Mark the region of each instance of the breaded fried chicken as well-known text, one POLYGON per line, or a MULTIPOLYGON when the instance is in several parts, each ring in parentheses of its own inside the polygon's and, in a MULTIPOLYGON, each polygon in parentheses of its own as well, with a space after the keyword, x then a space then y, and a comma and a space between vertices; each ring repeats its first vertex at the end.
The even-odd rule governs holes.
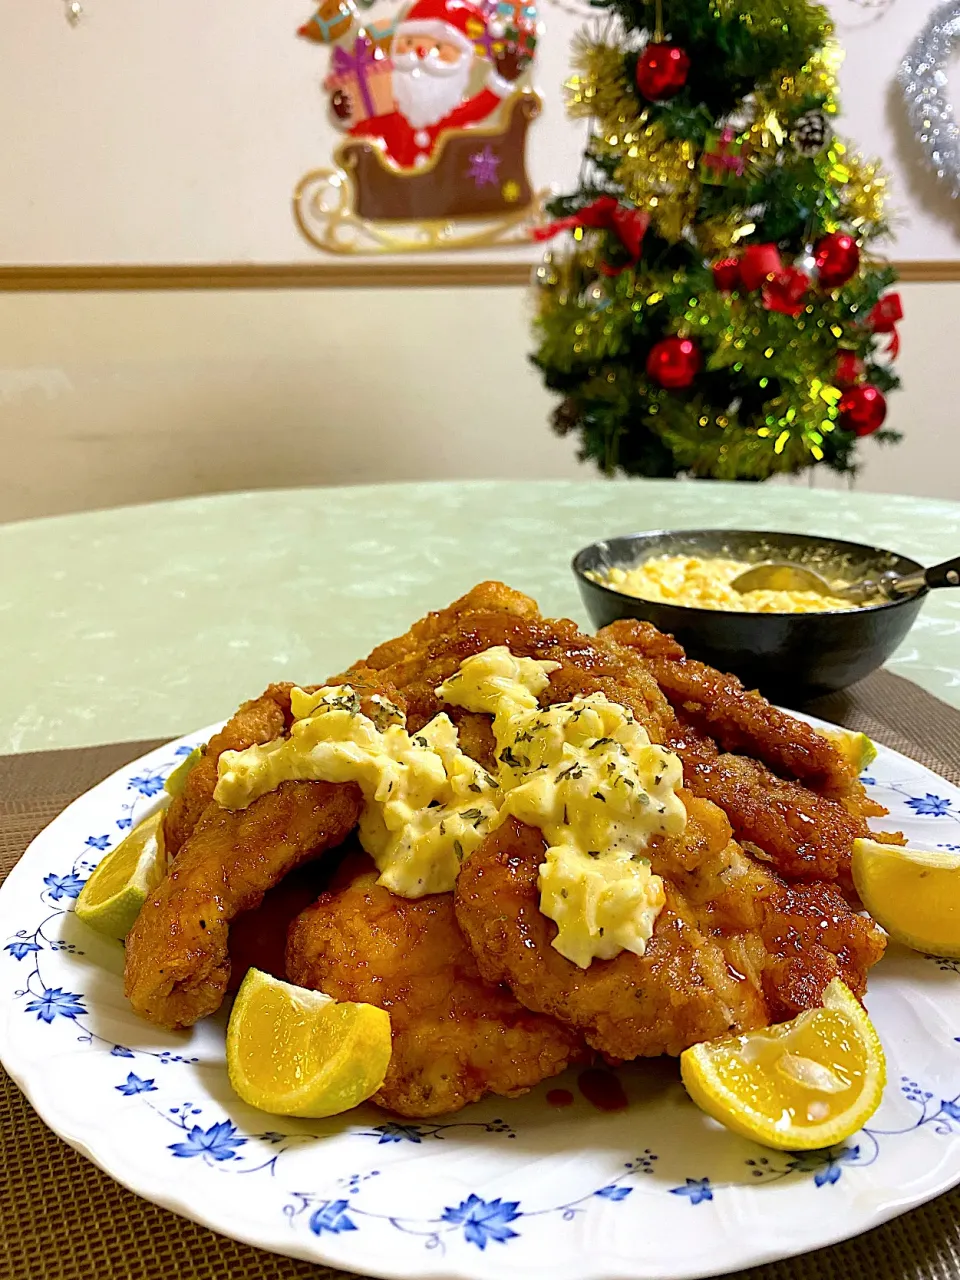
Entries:
POLYGON ((702 733, 711 735, 723 750, 749 754, 783 777, 799 780, 823 794, 841 799, 859 786, 855 767, 837 750, 836 746, 804 722, 777 709, 759 693, 747 690, 735 676, 724 674, 700 662, 686 657, 684 649, 670 636, 665 635, 647 622, 624 618, 603 629, 599 636, 629 648, 640 654, 673 708, 702 733))
POLYGON ((145 904, 125 943, 125 993, 136 1011, 158 1025, 174 1029, 188 1026, 218 1009, 229 982, 228 930, 236 914, 258 907, 265 892, 297 866, 341 844, 359 820, 362 798, 359 788, 352 784, 337 785, 320 782, 285 782, 276 790, 260 797, 244 810, 232 812, 211 803, 177 857, 171 871, 145 904))
POLYGON ((218 760, 222 752, 228 750, 242 750, 250 746, 264 744, 283 734, 290 721, 290 683, 270 685, 260 697, 245 702, 218 733, 203 747, 201 756, 187 775, 183 791, 171 803, 165 815, 163 827, 166 852, 172 857, 176 855, 195 827, 201 816, 212 800, 217 781, 218 760))
POLYGON ((840 881, 847 892, 852 888, 850 873, 853 842, 857 837, 874 837, 865 819, 852 815, 840 802, 817 794, 799 783, 781 778, 761 763, 746 756, 718 752, 713 742, 687 730, 671 745, 683 761, 685 785, 696 795, 711 801, 726 813, 736 837, 754 857, 766 862, 787 880, 840 881))
POLYGON ((325 893, 291 925, 287 950, 287 976, 292 982, 327 993, 338 1000, 372 1003, 390 1012, 394 1048, 385 1081, 373 1100, 386 1109, 411 1117, 428 1117, 452 1112, 491 1093, 512 1097, 559 1073, 585 1052, 581 1039, 572 1029, 524 1008, 503 988, 484 982, 458 927, 450 892, 412 900, 397 897, 376 884, 377 873, 369 859, 359 856, 338 877, 343 886, 325 893))
POLYGON ((436 697, 436 688, 455 673, 463 659, 504 644, 514 655, 558 662, 560 668, 551 675, 551 687, 543 702, 560 702, 575 696, 600 692, 630 708, 655 742, 665 742, 675 723, 673 712, 648 670, 628 648, 618 649, 585 636, 572 621, 542 619, 533 600, 500 584, 489 581, 478 586, 448 609, 428 616, 402 638, 382 646, 335 680, 384 679, 401 690, 406 704, 409 728, 414 732, 443 710, 459 727, 461 748, 489 770, 494 767, 494 740, 489 717, 453 708, 436 697))
POLYGON ((545 848, 540 831, 511 820, 487 838, 464 865, 455 889, 457 918, 486 980, 505 982, 524 1005, 564 1021, 581 1032, 590 1046, 615 1059, 678 1053, 695 1043, 768 1025, 786 1012, 817 1005, 829 979, 842 975, 855 990, 863 991, 867 969, 882 955, 883 939, 876 927, 854 915, 838 895, 819 885, 820 896, 790 889, 745 856, 730 838, 729 825, 715 807, 685 796, 691 817, 682 843, 665 839, 650 849, 652 869, 663 877, 666 899, 643 957, 624 951, 611 960, 596 960, 583 971, 550 946, 557 927, 539 911, 538 875, 545 848), (816 932, 810 913, 817 901, 828 905, 832 927, 816 932))

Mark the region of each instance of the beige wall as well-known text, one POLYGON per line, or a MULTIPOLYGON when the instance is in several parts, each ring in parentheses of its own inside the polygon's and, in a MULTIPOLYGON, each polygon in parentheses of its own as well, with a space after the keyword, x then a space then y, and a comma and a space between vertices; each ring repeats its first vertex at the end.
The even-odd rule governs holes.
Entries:
MULTIPOLYGON (((454 289, 230 291, 0 295, 0 520, 231 489, 450 477, 565 477, 581 473, 572 441, 553 438, 546 424, 551 402, 525 358, 530 345, 525 291, 507 287, 454 289)), ((907 387, 893 402, 892 420, 908 437, 896 451, 866 443, 861 488, 960 498, 960 358, 954 334, 960 284, 903 285, 906 313, 900 369, 907 387)))

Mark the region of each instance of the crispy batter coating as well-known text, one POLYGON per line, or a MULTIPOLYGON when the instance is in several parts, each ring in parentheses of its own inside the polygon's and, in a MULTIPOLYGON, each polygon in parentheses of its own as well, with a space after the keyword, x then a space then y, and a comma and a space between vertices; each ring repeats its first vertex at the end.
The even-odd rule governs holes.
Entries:
POLYGON ((236 914, 259 906, 264 893, 295 867, 342 843, 359 819, 362 797, 357 786, 309 782, 285 782, 275 791, 260 797, 246 809, 232 812, 210 804, 174 862, 173 868, 143 908, 125 943, 125 993, 136 1011, 154 1023, 171 1029, 188 1026, 219 1008, 229 980, 228 929, 236 914))
POLYGON ((787 880, 841 881, 848 892, 852 885, 850 870, 854 838, 873 836, 865 820, 850 813, 842 803, 816 793, 798 782, 781 778, 766 766, 746 756, 718 752, 713 743, 688 730, 672 745, 683 761, 685 785, 695 794, 711 801, 726 813, 736 837, 754 857, 768 863, 787 880))
POLYGON ((184 789, 171 803, 164 817, 164 839, 168 856, 175 856, 189 836, 212 799, 217 782, 217 767, 220 754, 226 750, 242 750, 253 745, 264 744, 282 735, 290 721, 290 683, 270 685, 260 697, 244 703, 219 733, 213 736, 203 749, 203 753, 187 776, 184 789))
POLYGON ((763 896, 761 933, 768 955, 762 978, 773 1022, 787 1020, 820 1002, 824 988, 835 977, 840 977, 861 1000, 866 992, 868 970, 883 956, 886 938, 872 920, 851 910, 838 891, 828 884, 775 885, 763 896))
POLYGON ((384 1084, 372 1101, 403 1116, 423 1118, 452 1112, 491 1093, 514 1097, 562 1071, 585 1051, 580 1039, 572 1029, 523 1008, 505 989, 484 982, 457 925, 451 893, 410 900, 398 898, 376 885, 377 874, 368 858, 352 859, 342 887, 325 893, 290 926, 286 960, 288 979, 300 985, 321 990, 337 999, 376 1004, 390 1013, 393 1042, 392 1058, 384 1084))
MULTIPOLYGON (((849 892, 849 849, 874 807, 833 746, 732 679, 686 659, 681 648, 643 623, 616 624, 591 640, 569 621, 540 618, 535 601, 501 584, 488 581, 329 681, 349 680, 362 696, 384 692, 404 709, 413 732, 443 709, 458 723, 463 750, 491 769, 495 746, 489 717, 444 706, 433 692, 466 657, 503 643, 518 655, 557 661, 543 704, 597 692, 630 707, 653 739, 678 751, 684 762, 690 823, 683 839, 655 843, 653 869, 664 878, 668 900, 643 959, 626 953, 582 972, 549 947, 556 927, 539 912, 538 870, 543 848, 541 833, 509 822, 483 844, 464 866, 456 893, 457 927, 452 894, 410 902, 374 887, 369 869, 327 894, 294 926, 288 955, 292 978, 347 999, 369 999, 391 1009, 398 1051, 380 1101, 405 1115, 441 1114, 485 1094, 519 1092, 562 1069, 587 1043, 615 1059, 675 1052, 698 1040, 759 1026, 815 1002, 828 979, 840 971, 859 993, 883 945, 877 930, 853 915, 824 879, 849 892), (505 991, 488 984, 508 982, 520 1004, 505 991)), ((220 753, 281 737, 290 728, 289 685, 275 685, 243 707, 210 743, 164 820, 168 850, 177 854, 170 874, 146 905, 127 941, 126 988, 135 1009, 162 1026, 186 1026, 218 1008, 229 978, 228 926, 296 866, 342 843, 360 817, 361 795, 355 786, 289 782, 235 814, 212 802, 220 753)))
POLYGON ((645 621, 622 619, 605 628, 601 634, 641 654, 659 686, 673 707, 701 732, 710 734, 725 751, 746 753, 765 764, 782 777, 796 779, 827 795, 842 798, 858 785, 856 770, 827 739, 803 722, 777 709, 756 691, 747 691, 738 679, 687 657, 681 645, 645 621))
MULTIPOLYGON (((724 876, 730 885, 704 909, 692 905, 681 885, 665 880, 666 901, 643 958, 624 951, 610 961, 596 960, 583 971, 550 946, 557 927, 539 911, 538 873, 545 849, 540 831, 511 820, 491 835, 464 863, 455 890, 458 921, 473 950, 483 977, 492 982, 505 982, 524 1005, 567 1022, 581 1032, 590 1046, 618 1060, 678 1052, 692 1044, 731 1032, 751 1030, 769 1023, 766 1001, 754 974, 761 955, 736 917, 752 911, 749 885, 756 872, 730 845, 721 821, 712 832, 701 826, 695 836, 703 842, 708 874, 719 884, 724 876), (723 917, 711 907, 727 908, 731 922, 729 936, 713 936, 723 917), (747 880, 742 891, 736 881, 747 880)), ((699 894, 710 894, 707 877, 697 886, 700 868, 693 866, 678 878, 699 894)))
POLYGON ((465 861, 455 891, 457 918, 487 981, 504 981, 523 1004, 574 1026, 592 1047, 615 1059, 678 1053, 697 1042, 768 1025, 787 1010, 816 1005, 829 979, 842 973, 857 992, 863 990, 867 968, 883 953, 882 937, 872 924, 861 922, 829 888, 817 885, 820 895, 787 889, 776 877, 742 855, 719 809, 686 796, 690 819, 684 840, 651 846, 652 869, 663 876, 666 900, 643 958, 626 952, 581 970, 551 947, 556 926, 539 911, 538 872, 545 847, 540 832, 512 820, 497 830, 465 861), (816 932, 814 904, 828 902, 833 928, 816 932))
POLYGON ((538 615, 535 602, 496 582, 483 583, 445 611, 430 615, 400 639, 382 646, 339 678, 386 680, 401 690, 406 701, 409 727, 414 732, 442 710, 458 725, 462 749, 489 770, 493 765, 494 742, 489 717, 450 707, 436 698, 435 689, 457 670, 463 659, 498 645, 507 645, 515 655, 559 662, 561 668, 551 676, 551 687, 542 702, 566 701, 576 695, 600 692, 630 707, 655 742, 665 742, 675 723, 673 712, 643 663, 630 650, 586 637, 569 619, 547 620, 538 615))

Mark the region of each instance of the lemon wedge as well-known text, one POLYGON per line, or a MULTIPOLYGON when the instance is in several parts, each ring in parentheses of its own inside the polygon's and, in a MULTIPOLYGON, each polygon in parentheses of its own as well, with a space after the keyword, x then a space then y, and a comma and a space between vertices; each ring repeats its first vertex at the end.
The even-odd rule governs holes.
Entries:
POLYGON ((175 798, 181 794, 185 788, 186 778, 202 755, 202 749, 198 747, 193 749, 171 773, 167 778, 164 784, 164 789, 170 796, 175 798))
POLYGON ((867 839, 855 839, 853 847, 852 871, 855 886, 866 909, 894 939, 915 950, 942 957, 960 957, 960 855, 928 852, 883 844, 867 839))
POLYGON ((308 1118, 322 1118, 346 1112, 370 1097, 382 1085, 391 1057, 390 1015, 376 1006, 359 1003, 339 1003, 324 994, 284 982, 252 967, 242 982, 228 1024, 226 1046, 228 1073, 232 1087, 245 1102, 265 1112, 308 1118))
POLYGON ((821 1008, 805 1011, 792 1021, 754 1032, 696 1045, 680 1055, 681 1075, 688 1092, 701 1109, 728 1128, 765 1146, 787 1150, 821 1149, 839 1143, 858 1130, 879 1106, 885 1081, 885 1057, 875 1029, 856 998, 838 978, 826 987, 821 1008))
POLYGON ((859 773, 877 758, 877 749, 874 743, 866 734, 836 727, 818 729, 819 734, 831 741, 843 757, 851 763, 859 773))
POLYGON ((117 847, 102 859, 84 885, 76 900, 75 913, 80 920, 104 935, 122 940, 131 929, 147 897, 159 884, 166 873, 167 865, 162 832, 162 809, 135 827, 117 847))

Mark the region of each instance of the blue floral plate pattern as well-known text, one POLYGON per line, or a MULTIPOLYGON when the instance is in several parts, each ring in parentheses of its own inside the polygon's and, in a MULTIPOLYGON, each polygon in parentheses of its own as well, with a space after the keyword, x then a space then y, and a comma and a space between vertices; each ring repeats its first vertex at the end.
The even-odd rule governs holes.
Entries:
MULTIPOLYGON (((691 1105, 669 1060, 629 1065, 619 1072, 630 1107, 605 1115, 577 1093, 576 1076, 561 1077, 517 1100, 490 1099, 440 1123, 401 1123, 370 1105, 337 1120, 304 1123, 257 1113, 231 1094, 224 1064, 225 1011, 185 1033, 164 1033, 133 1016, 122 995, 122 949, 87 930, 73 916, 73 902, 98 859, 161 801, 163 779, 209 730, 167 745, 116 773, 70 806, 33 842, 0 891, 0 1052, 4 1065, 54 1131, 131 1190, 182 1215, 260 1247, 375 1276, 440 1280, 673 1280, 712 1275, 816 1248, 850 1237, 933 1197, 960 1181, 960 962, 927 958, 893 946, 871 977, 868 1007, 887 1050, 889 1082, 882 1106, 867 1128, 837 1149, 796 1155, 768 1152, 714 1125, 691 1105), (557 1087, 568 1091, 562 1111, 546 1095, 557 1087)), ((908 759, 882 747, 865 780, 913 845, 960 851, 960 790, 908 759)))

